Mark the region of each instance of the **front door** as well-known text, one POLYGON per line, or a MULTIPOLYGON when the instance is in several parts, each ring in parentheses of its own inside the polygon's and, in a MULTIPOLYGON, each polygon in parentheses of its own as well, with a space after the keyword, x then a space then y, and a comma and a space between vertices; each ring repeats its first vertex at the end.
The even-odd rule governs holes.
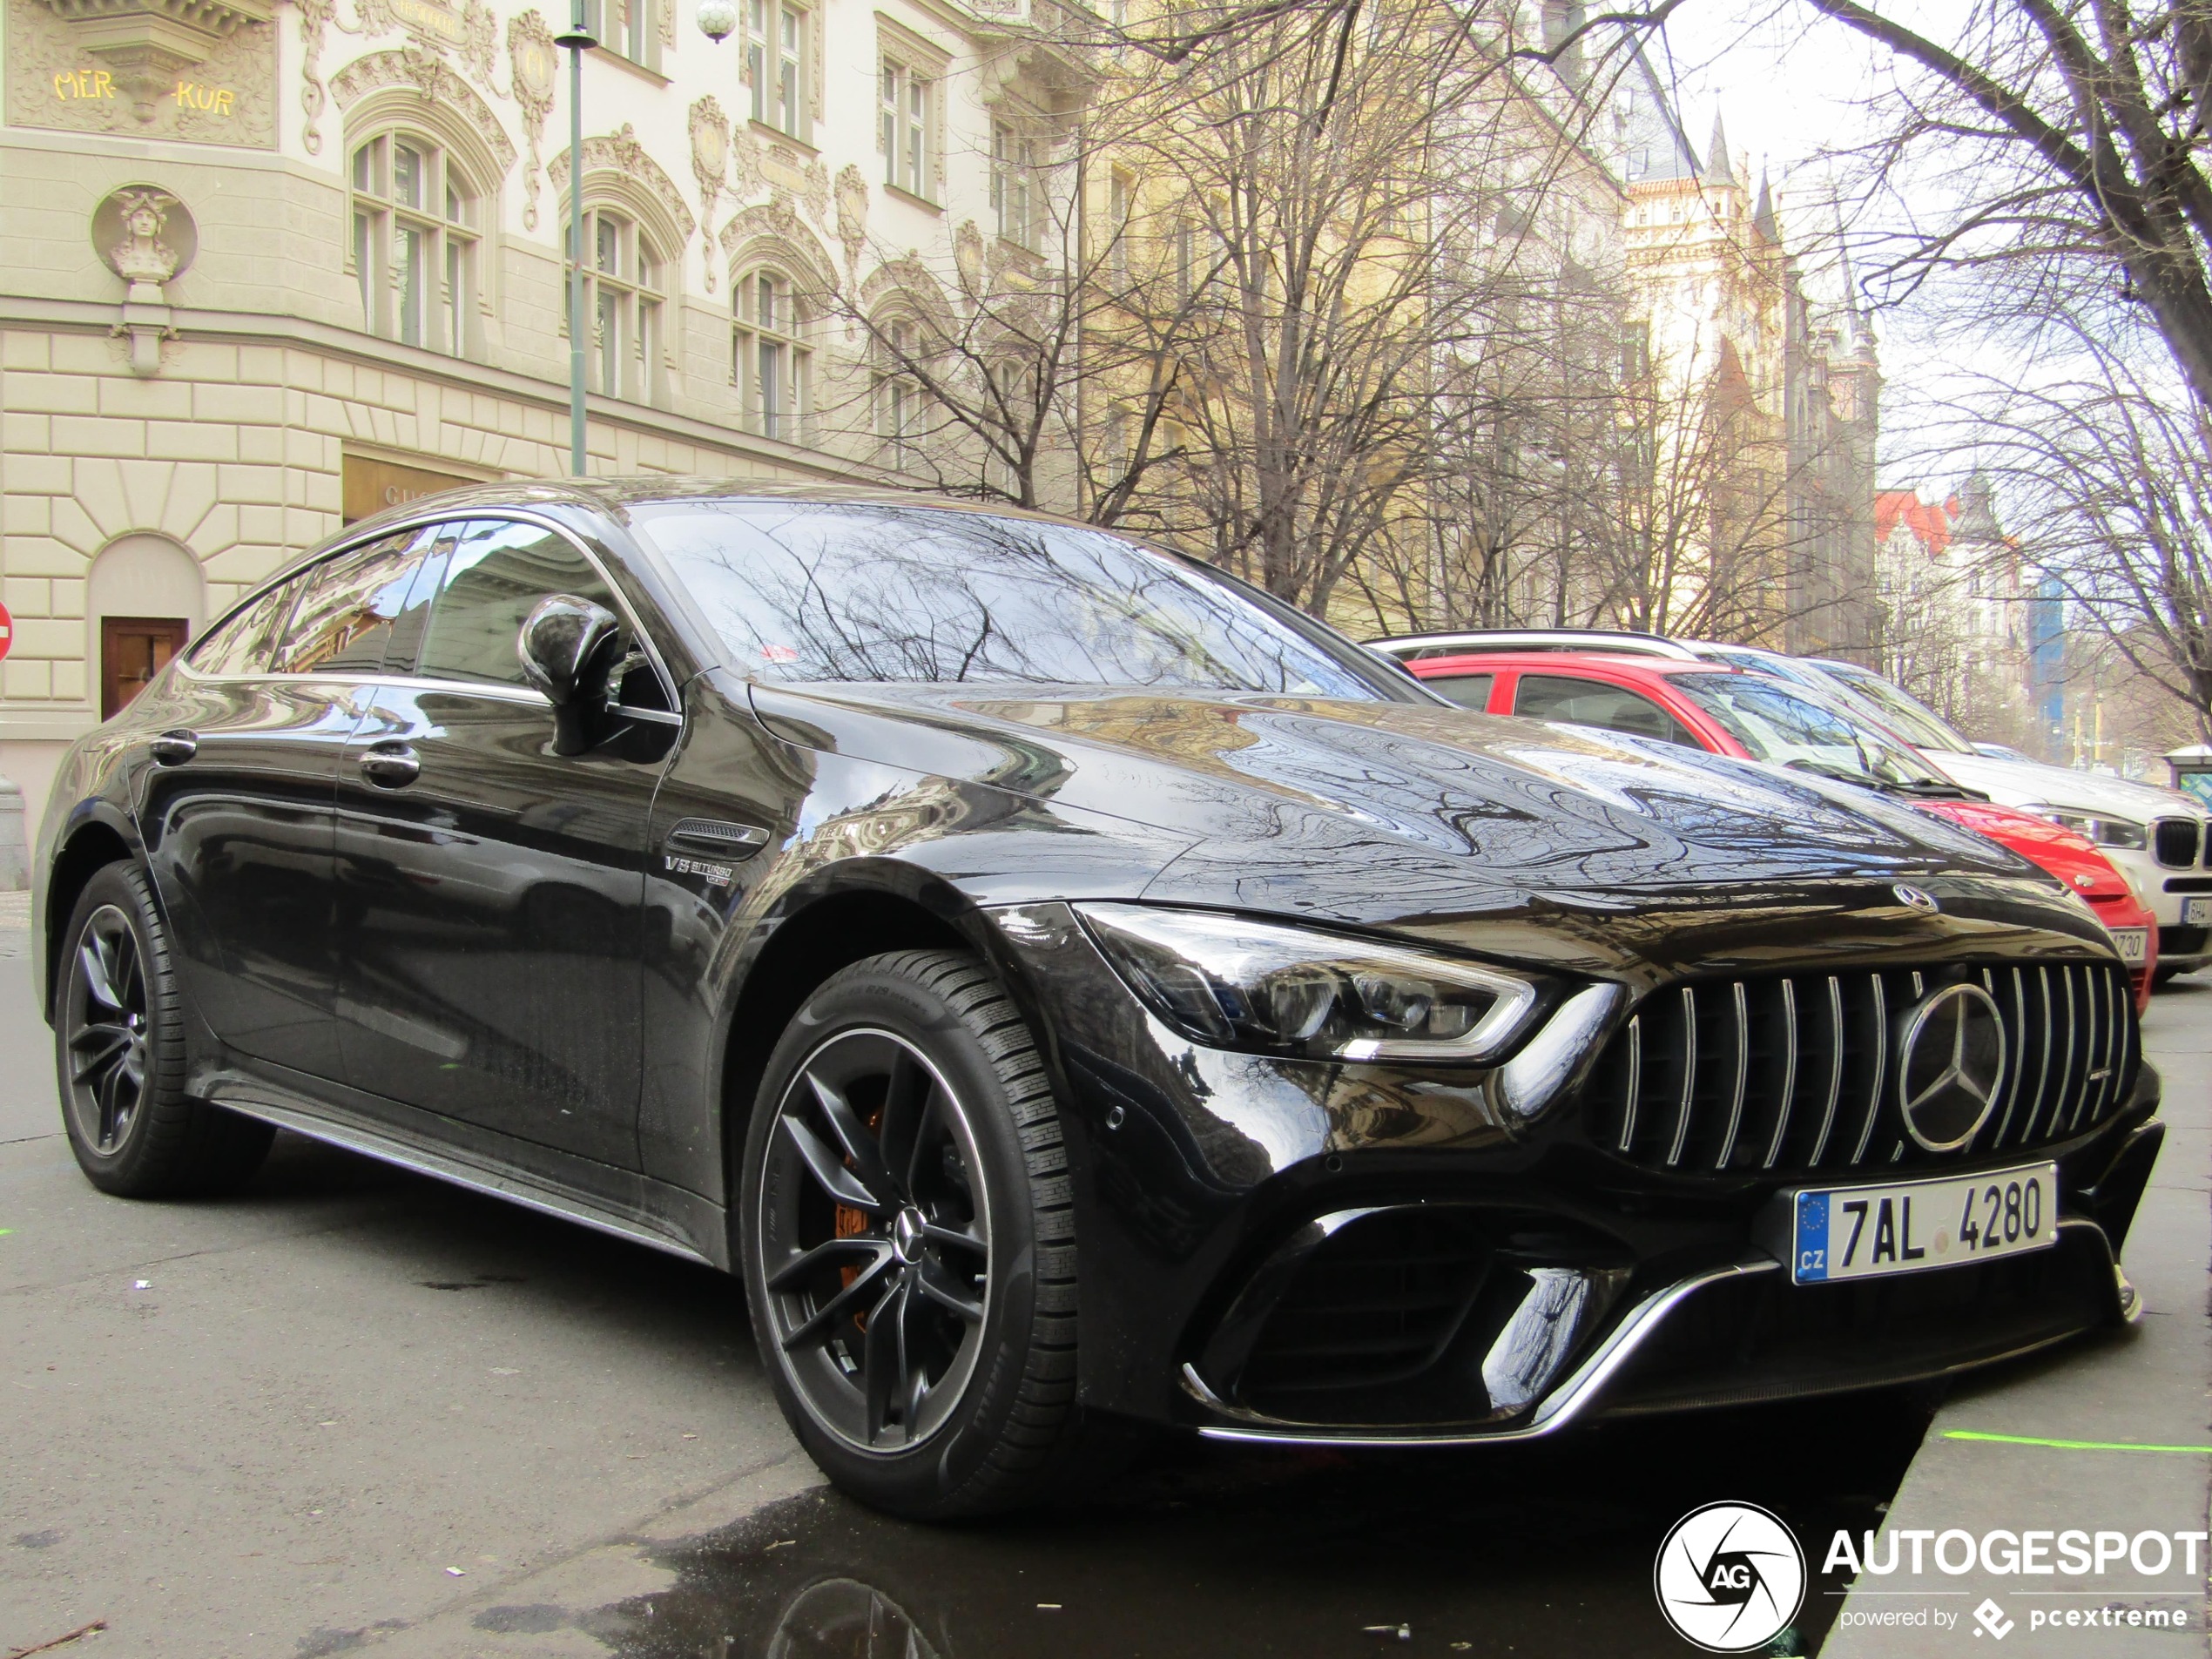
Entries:
POLYGON ((604 580, 574 545, 553 531, 523 523, 483 521, 456 528, 435 566, 436 591, 413 674, 384 684, 338 769, 339 1022, 348 1076, 359 1086, 411 1106, 629 1170, 637 1168, 636 1123, 641 1060, 639 934, 646 826, 660 764, 634 746, 558 756, 551 706, 523 681, 516 643, 523 621, 543 597, 566 593, 622 610, 604 580))

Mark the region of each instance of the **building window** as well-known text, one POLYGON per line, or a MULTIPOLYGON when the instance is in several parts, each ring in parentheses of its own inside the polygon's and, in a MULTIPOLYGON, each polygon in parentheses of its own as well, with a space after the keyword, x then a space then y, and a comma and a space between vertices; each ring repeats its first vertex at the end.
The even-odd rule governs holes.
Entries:
POLYGON ((927 138, 935 83, 904 64, 886 58, 881 66, 879 143, 885 158, 885 182, 920 198, 932 199, 927 138))
POLYGON ((992 132, 992 163, 990 198, 999 236, 1024 248, 1035 248, 1039 228, 1036 222, 1034 146, 1029 138, 1007 121, 994 121, 992 132))
POLYGON ((736 283, 732 377, 748 424, 765 436, 799 442, 809 408, 811 356, 806 344, 804 319, 788 280, 777 272, 761 269, 736 283))
POLYGON ((878 366, 873 379, 873 403, 876 435, 880 442, 880 464, 894 470, 912 470, 920 464, 923 423, 923 390, 907 371, 915 356, 917 334, 914 323, 905 320, 894 320, 880 327, 873 346, 878 366))
MULTIPOLYGON (((664 266, 649 241, 634 222, 610 210, 590 209, 584 215, 583 313, 591 328, 585 345, 593 390, 638 402, 657 402, 662 346, 664 266)), ((564 282, 564 314, 570 286, 564 282)))
POLYGON ((455 355, 467 354, 470 315, 479 278, 481 202, 465 173, 438 144, 414 134, 396 133, 373 137, 355 148, 352 159, 352 255, 368 329, 383 336, 455 355))
POLYGON ((640 65, 658 71, 660 38, 658 28, 658 8, 674 0, 585 0, 586 25, 602 47, 640 65))
POLYGON ((805 66, 808 42, 809 12, 779 0, 745 0, 745 72, 750 89, 750 117, 803 141, 809 136, 809 112, 806 106, 805 66))
POLYGON ((1130 224, 1136 186, 1132 176, 1116 169, 1111 175, 1109 190, 1108 219, 1109 238, 1109 265, 1114 274, 1126 278, 1130 272, 1130 224))

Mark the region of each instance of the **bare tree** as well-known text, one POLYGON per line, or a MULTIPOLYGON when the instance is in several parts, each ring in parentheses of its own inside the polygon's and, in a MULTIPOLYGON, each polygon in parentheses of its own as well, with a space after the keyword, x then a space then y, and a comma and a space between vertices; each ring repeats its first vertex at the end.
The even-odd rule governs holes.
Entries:
POLYGON ((2204 170, 2212 87, 2212 10, 2198 0, 2141 9, 2125 0, 1977 0, 1942 39, 1852 0, 1807 0, 1816 9, 1886 47, 1921 71, 1900 88, 1907 117, 1885 143, 1891 158, 1939 145, 1954 206, 1932 225, 1926 220, 1931 192, 1923 187, 1911 217, 1915 228, 1887 268, 1908 293, 1932 270, 1964 264, 2035 261, 2060 293, 2101 279, 2141 299, 2182 380, 2199 401, 2212 405, 2212 287, 2208 287, 2207 247, 2212 234, 2212 185, 2204 170))

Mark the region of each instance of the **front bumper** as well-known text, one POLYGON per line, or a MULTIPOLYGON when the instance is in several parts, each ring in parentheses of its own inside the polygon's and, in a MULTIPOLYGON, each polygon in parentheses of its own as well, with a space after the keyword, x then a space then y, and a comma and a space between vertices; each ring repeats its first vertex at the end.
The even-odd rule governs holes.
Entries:
MULTIPOLYGON (((2060 1163, 2061 1244, 2034 1256, 1849 1285, 1798 1287, 1757 1243, 1759 1217, 1784 1182, 1754 1173, 1696 1179, 1631 1167, 1592 1143, 1579 1108, 1516 1116, 1513 1101, 1579 1100, 1609 1028, 1592 1028, 1576 1055, 1553 1055, 1550 1076, 1506 1089, 1497 1071, 1456 1082, 1379 1068, 1281 1062, 1194 1047, 1157 1024, 1123 988, 1062 906, 997 912, 1020 956, 1061 1095, 1079 1219, 1080 1393, 1087 1406, 1228 1438, 1359 1445, 1472 1443, 1549 1433, 1575 1420, 1884 1386, 1991 1363, 2121 1318, 2114 1263, 2161 1136, 2155 1073, 2140 1066, 2130 1096, 2076 1136, 2032 1152, 2060 1163)), ((2022 1161, 2011 1149, 1945 1167, 1959 1172, 2022 1161)))

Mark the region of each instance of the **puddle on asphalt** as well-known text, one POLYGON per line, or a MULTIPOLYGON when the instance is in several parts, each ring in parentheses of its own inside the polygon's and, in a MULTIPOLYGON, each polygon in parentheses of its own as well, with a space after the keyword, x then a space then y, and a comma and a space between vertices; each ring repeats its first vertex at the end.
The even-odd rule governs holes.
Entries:
POLYGON ((676 1587, 588 1615, 590 1629, 627 1659, 988 1659, 1035 1654, 1062 1659, 1343 1654, 1678 1655, 1690 1650, 1663 1626, 1651 1595, 1653 1557, 1668 1527, 1698 1504, 1726 1498, 1763 1503, 1793 1526, 1813 1573, 1801 1618, 1768 1652, 1814 1654, 1838 1612, 1841 1581, 1817 1572, 1832 1528, 1873 1528, 1919 1444, 1930 1414, 1926 1398, 1891 1395, 1608 1427, 1567 1443, 1376 1458, 1183 1447, 1161 1455, 1089 1506, 951 1527, 892 1521, 823 1490, 779 1502, 733 1528, 662 1554, 676 1587))

